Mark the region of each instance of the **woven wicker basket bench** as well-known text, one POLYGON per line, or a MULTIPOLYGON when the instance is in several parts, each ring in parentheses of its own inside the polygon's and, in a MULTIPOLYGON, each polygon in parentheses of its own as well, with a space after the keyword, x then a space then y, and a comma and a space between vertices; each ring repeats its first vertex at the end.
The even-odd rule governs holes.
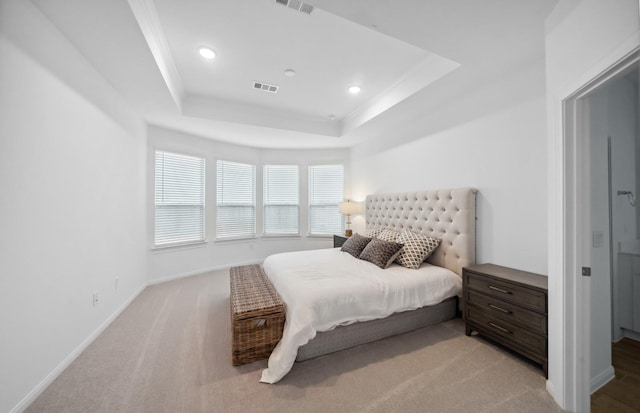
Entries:
POLYGON ((235 267, 230 268, 230 294, 232 337, 232 359, 233 365, 240 365, 267 358, 281 339, 285 321, 285 306, 259 264, 235 267))

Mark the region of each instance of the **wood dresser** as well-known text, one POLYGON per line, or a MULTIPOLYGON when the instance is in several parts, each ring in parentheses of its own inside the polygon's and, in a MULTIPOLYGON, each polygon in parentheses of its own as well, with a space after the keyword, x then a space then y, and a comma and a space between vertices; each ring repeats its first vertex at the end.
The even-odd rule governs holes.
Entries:
POLYGON ((524 356, 541 365, 545 376, 548 377, 548 314, 547 277, 541 275, 491 264, 479 264, 463 268, 463 313, 467 336, 474 331, 524 356))

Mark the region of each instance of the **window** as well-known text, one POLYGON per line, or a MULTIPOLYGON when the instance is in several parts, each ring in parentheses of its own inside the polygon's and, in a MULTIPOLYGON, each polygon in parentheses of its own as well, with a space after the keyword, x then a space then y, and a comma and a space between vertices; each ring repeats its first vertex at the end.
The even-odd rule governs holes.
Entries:
POLYGON ((156 151, 155 156, 155 227, 154 242, 155 246, 163 246, 204 241, 205 237, 205 159, 162 151, 156 151))
POLYGON ((309 167, 309 229, 310 235, 326 235, 343 233, 344 227, 344 221, 343 217, 338 210, 338 205, 343 199, 344 170, 343 165, 317 165, 309 167))
POLYGON ((264 235, 299 234, 299 171, 297 165, 264 165, 264 172, 263 202, 264 206, 264 235))
POLYGON ((217 160, 217 216, 216 235, 217 239, 251 237, 255 236, 256 211, 255 206, 255 166, 246 164, 217 160))

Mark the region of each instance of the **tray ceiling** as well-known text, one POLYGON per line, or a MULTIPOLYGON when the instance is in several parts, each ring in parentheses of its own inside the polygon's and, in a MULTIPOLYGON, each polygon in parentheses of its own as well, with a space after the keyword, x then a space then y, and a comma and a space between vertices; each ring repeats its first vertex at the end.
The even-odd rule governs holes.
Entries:
POLYGON ((269 0, 216 1, 208 0, 117 0, 101 1, 71 0, 32 0, 96 69, 148 123, 191 134, 257 147, 344 147, 385 135, 438 107, 444 101, 544 57, 544 19, 558 1, 514 2, 510 0, 475 1, 413 0, 386 1, 382 0, 309 0, 304 3, 314 8, 308 15, 269 0), (253 87, 255 81, 279 87, 276 93, 263 92, 253 87), (216 51, 216 59, 204 60, 197 51, 204 46, 216 51), (356 84, 362 92, 353 96, 346 89, 356 84), (296 71, 294 76, 285 75, 286 70, 296 71))

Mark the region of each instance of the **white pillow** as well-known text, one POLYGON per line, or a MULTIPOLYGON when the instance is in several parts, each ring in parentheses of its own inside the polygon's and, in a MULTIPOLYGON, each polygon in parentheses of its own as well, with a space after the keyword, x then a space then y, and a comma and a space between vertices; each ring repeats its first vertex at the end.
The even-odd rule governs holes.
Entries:
POLYGON ((384 229, 375 237, 377 238, 386 241, 394 242, 398 242, 398 237, 399 239, 400 234, 399 232, 388 229, 384 229))
POLYGON ((404 247, 400 255, 397 257, 396 262, 405 267, 412 269, 418 269, 421 263, 430 256, 433 251, 439 246, 440 240, 436 238, 432 238, 424 235, 415 233, 405 229, 400 235, 397 242, 403 244, 404 247))
POLYGON ((370 229, 366 232, 366 236, 370 238, 375 238, 386 228, 382 227, 377 227, 379 228, 370 229))

